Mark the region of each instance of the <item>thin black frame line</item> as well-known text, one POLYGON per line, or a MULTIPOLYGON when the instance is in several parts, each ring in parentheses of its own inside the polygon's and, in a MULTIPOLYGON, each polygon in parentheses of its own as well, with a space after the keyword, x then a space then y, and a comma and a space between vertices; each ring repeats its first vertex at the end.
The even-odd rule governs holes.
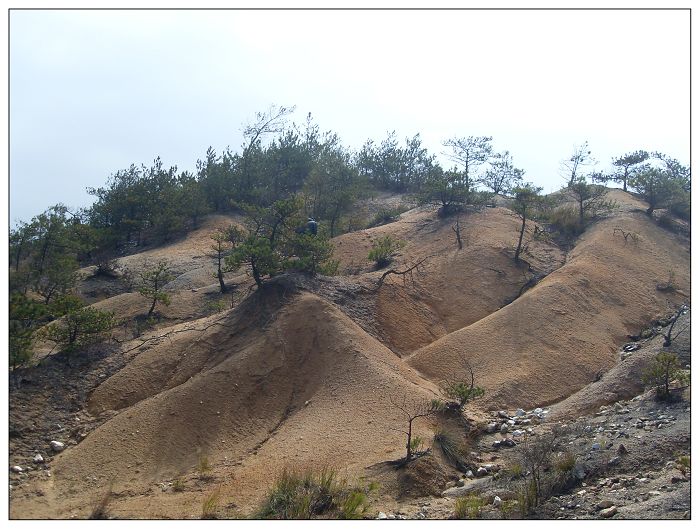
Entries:
POLYGON ((114 7, 99 8, 95 7, 40 8, 36 7, 12 7, 7 11, 692 11, 690 7, 585 7, 574 7, 570 8, 562 7, 502 7, 480 8, 458 7, 331 7, 242 7, 238 8, 232 7, 223 7, 219 8, 211 7, 194 8, 190 7, 166 7, 162 8, 150 7, 136 7, 132 8, 114 7))

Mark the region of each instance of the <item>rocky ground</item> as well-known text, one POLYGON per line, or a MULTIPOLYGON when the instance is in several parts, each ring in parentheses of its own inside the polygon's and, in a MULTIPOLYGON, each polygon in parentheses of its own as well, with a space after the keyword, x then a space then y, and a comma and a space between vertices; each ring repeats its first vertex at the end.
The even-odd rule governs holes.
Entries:
MULTIPOLYGON (((657 401, 653 391, 604 407, 592 415, 580 417, 574 421, 557 423, 565 432, 560 438, 557 449, 573 454, 577 463, 571 470, 573 486, 544 500, 528 518, 547 519, 688 519, 690 515, 690 469, 678 462, 680 458, 690 454, 690 402, 686 399, 668 403, 657 401)), ((456 499, 469 496, 479 496, 484 502, 477 517, 486 519, 519 518, 519 513, 510 500, 517 499, 521 480, 513 479, 509 472, 519 459, 520 446, 526 435, 534 436, 552 429, 553 425, 546 420, 548 410, 537 409, 527 412, 523 410, 494 412, 493 420, 486 425, 476 451, 471 454, 476 471, 470 470, 457 481, 450 482, 440 498, 423 498, 409 502, 394 510, 378 512, 378 519, 442 519, 454 517, 456 499)))

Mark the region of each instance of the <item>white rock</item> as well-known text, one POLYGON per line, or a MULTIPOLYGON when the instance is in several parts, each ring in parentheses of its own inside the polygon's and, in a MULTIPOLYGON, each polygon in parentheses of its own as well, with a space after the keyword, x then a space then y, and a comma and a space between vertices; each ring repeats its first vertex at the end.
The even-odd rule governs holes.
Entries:
POLYGON ((488 474, 488 470, 487 469, 483 467, 479 467, 476 472, 476 474, 479 478, 488 474))
POLYGON ((36 464, 39 464, 44 463, 44 459, 42 455, 37 453, 33 458, 33 462, 36 464))
POLYGON ((467 470, 467 472, 465 474, 466 477, 469 478, 473 478, 474 475, 472 471, 471 470, 467 470))
POLYGON ((496 432, 498 427, 496 423, 494 422, 487 424, 486 432, 489 433, 494 433, 496 432))
POLYGON ((387 519, 387 515, 383 512, 379 512, 377 518, 377 519, 382 520, 387 519))
POLYGON ((19 473, 23 472, 24 470, 22 467, 18 466, 12 466, 11 469, 12 472, 19 473))
POLYGON ((499 496, 495 496, 493 502, 493 506, 498 508, 499 507, 501 506, 502 502, 501 498, 499 496))
POLYGON ((524 431, 519 429, 514 431, 513 431, 512 435, 515 437, 519 437, 523 435, 524 435, 524 431))
POLYGON ((527 413, 522 409, 520 408, 515 411, 515 416, 520 417, 524 416, 527 413))
POLYGON ((56 452, 60 452, 64 450, 65 446, 64 442, 56 441, 55 440, 50 442, 51 449, 56 452))
POLYGON ((508 425, 505 423, 504 422, 501 426, 500 431, 502 433, 507 433, 508 429, 508 425))
POLYGON ((538 415, 543 413, 543 409, 538 407, 534 411, 533 409, 533 413, 538 414, 538 415))

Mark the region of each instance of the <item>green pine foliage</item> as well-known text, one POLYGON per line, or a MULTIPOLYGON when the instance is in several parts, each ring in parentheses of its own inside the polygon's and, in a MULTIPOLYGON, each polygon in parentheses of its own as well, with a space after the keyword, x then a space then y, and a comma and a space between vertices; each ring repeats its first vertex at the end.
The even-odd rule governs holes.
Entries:
POLYGON ((389 235, 387 235, 377 239, 372 242, 372 248, 368 255, 368 259, 375 262, 377 268, 382 268, 388 265, 393 259, 396 253, 406 245, 405 241, 398 240, 389 235))

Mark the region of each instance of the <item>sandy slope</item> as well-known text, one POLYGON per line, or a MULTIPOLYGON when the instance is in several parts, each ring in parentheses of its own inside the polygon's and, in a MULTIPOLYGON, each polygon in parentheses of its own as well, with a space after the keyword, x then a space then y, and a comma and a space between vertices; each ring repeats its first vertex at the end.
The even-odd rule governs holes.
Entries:
MULTIPOLYGON (((464 247, 459 251, 453 229, 455 218, 441 219, 434 211, 420 208, 403 214, 400 220, 389 225, 347 234, 335 239, 336 255, 341 261, 341 268, 355 270, 358 263, 363 263, 363 270, 372 271, 372 264, 366 259, 374 239, 388 234, 407 243, 390 267, 402 270, 421 259, 428 256, 426 263, 406 281, 396 276, 390 276, 386 284, 379 292, 376 302, 376 316, 378 324, 384 331, 386 342, 396 353, 406 354, 430 343, 444 335, 482 319, 512 301, 533 273, 547 273, 563 264, 564 255, 557 247, 544 241, 534 241, 530 244, 532 272, 524 266, 516 266, 511 257, 513 248, 517 240, 519 221, 504 208, 486 208, 481 211, 463 215, 460 220, 464 247)), ((534 225, 529 222, 528 231, 532 231, 534 225)))
POLYGON ((617 360, 617 348, 627 336, 665 310, 668 302, 682 300, 683 293, 665 293, 657 290, 656 285, 667 279, 669 270, 674 270, 681 290, 687 293, 689 284, 688 249, 677 243, 641 213, 626 213, 600 222, 586 232, 563 266, 511 304, 475 323, 441 338, 415 353, 408 362, 431 379, 447 378, 457 371, 462 358, 468 359, 476 368, 487 395, 481 404, 494 407, 513 405, 531 407, 560 400, 593 380, 599 371, 610 369, 617 360), (612 234, 616 226, 639 235, 638 242, 625 243, 623 237, 612 234))
MULTIPOLYGON (((330 462, 343 468, 395 457, 401 454, 401 435, 387 428, 402 426, 397 412, 388 401, 390 395, 407 395, 409 399, 428 399, 436 390, 334 307, 311 294, 300 294, 286 303, 264 328, 251 325, 254 320, 263 323, 281 307, 281 292, 263 293, 264 299, 232 312, 204 332, 185 332, 153 344, 95 392, 89 407, 94 411, 123 410, 89 435, 83 442, 54 460, 56 501, 54 517, 77 511, 83 514, 96 490, 113 483, 115 493, 146 491, 155 483, 195 469, 200 455, 205 453, 214 467, 240 459, 244 461, 241 479, 248 483, 267 484, 274 476, 271 465, 330 462)), ((246 487, 247 493, 256 497, 264 489, 246 487)), ((213 318, 198 322, 198 327, 217 320, 213 318)))

